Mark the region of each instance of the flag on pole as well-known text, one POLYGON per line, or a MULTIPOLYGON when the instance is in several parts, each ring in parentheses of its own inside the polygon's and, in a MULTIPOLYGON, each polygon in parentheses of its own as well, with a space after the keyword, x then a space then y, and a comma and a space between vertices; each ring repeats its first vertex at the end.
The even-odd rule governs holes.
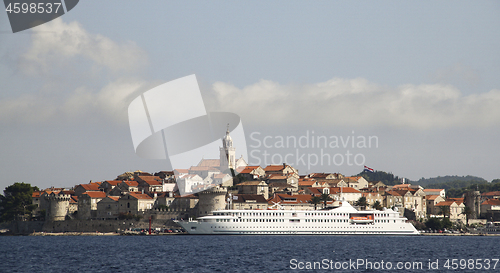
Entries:
POLYGON ((365 165, 364 167, 364 171, 368 172, 372 172, 373 174, 374 170, 373 169, 368 167, 365 165))

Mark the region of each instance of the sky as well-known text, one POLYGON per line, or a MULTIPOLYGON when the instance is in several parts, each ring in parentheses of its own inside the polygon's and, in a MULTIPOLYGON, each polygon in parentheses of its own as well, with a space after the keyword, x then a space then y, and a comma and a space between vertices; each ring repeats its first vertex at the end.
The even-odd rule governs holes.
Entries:
MULTIPOLYGON (((351 176, 362 171, 364 165, 411 179, 449 175, 475 175, 489 180, 499 178, 500 100, 500 3, 496 1, 151 1, 103 1, 82 1, 72 10, 58 19, 25 31, 12 33, 6 13, 0 13, 0 189, 17 182, 25 182, 43 188, 52 186, 69 188, 77 184, 114 179, 123 172, 139 170, 153 172, 171 169, 169 160, 142 159, 135 153, 128 121, 127 107, 134 99, 155 86, 186 76, 196 74, 207 112, 231 112, 239 115, 245 131, 248 154, 247 162, 253 165, 281 164, 285 162, 297 168, 300 174, 315 172, 338 172, 351 176)), ((189 107, 165 101, 165 107, 189 107)))

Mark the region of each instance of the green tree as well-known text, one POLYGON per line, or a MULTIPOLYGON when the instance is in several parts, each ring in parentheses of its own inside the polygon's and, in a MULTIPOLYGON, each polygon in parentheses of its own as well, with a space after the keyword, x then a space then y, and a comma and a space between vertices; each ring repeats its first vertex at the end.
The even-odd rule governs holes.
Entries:
POLYGON ((327 206, 327 202, 333 199, 328 195, 330 194, 324 193, 320 196, 320 200, 324 203, 323 207, 326 208, 327 206))
POLYGON ((474 213, 472 209, 470 207, 466 206, 465 206, 461 214, 465 215, 466 217, 466 225, 468 226, 469 221, 469 217, 474 213))
POLYGON ((2 222, 7 221, 15 220, 19 216, 25 216, 30 214, 32 210, 36 209, 37 205, 32 204, 32 195, 33 191, 39 191, 38 187, 32 187, 30 184, 22 182, 24 183, 15 183, 7 187, 4 191, 4 195, 0 195, 0 218, 2 222))
POLYGON ((450 206, 441 206, 440 209, 440 214, 442 214, 445 219, 447 215, 450 216, 450 206))
POLYGON ((322 200, 321 201, 320 197, 316 196, 312 196, 310 201, 308 202, 314 205, 314 209, 316 210, 318 204, 320 204, 322 200))
POLYGON ((443 218, 441 222, 442 222, 442 224, 443 228, 450 229, 453 227, 453 223, 451 222, 449 218, 443 218))
POLYGON ((437 218, 430 218, 425 222, 425 226, 430 229, 435 230, 441 230, 443 228, 443 224, 441 220, 437 218))
POLYGON ((366 197, 363 196, 361 197, 355 202, 355 206, 358 206, 364 208, 362 209, 367 208, 365 207, 369 205, 368 204, 366 200, 366 197))
POLYGON ((398 178, 400 177, 394 175, 394 174, 381 171, 369 172, 364 171, 360 173, 355 176, 360 176, 364 177, 367 181, 380 181, 386 185, 396 185, 401 183, 401 178, 398 178))
POLYGON ((382 210, 382 206, 380 202, 379 201, 375 201, 373 205, 373 208, 377 210, 382 210))

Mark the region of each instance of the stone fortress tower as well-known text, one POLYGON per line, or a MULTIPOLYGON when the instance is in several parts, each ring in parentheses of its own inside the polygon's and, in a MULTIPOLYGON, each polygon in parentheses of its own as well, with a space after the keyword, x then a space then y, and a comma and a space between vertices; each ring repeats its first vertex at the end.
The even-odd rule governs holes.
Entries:
POLYGON ((464 200, 465 206, 470 207, 473 212, 474 213, 468 217, 471 219, 478 219, 481 213, 480 209, 481 207, 481 195, 480 191, 469 191, 464 194, 464 200))
POLYGON ((226 199, 227 189, 219 186, 214 187, 198 193, 199 197, 198 208, 197 215, 198 217, 207 215, 212 214, 213 211, 225 209, 226 205, 226 199))
POLYGON ((53 192, 48 195, 45 195, 44 198, 47 205, 46 215, 46 219, 50 221, 64 221, 68 212, 70 197, 71 199, 71 195, 66 193, 61 192, 57 193, 53 192))

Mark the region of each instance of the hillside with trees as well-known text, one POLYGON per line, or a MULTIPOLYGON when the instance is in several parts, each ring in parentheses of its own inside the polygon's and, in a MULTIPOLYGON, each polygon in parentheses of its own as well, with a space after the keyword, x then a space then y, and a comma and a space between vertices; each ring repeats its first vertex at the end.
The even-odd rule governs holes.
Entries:
POLYGON ((399 177, 394 175, 394 174, 381 171, 370 172, 364 171, 354 176, 361 176, 367 180, 368 181, 380 181, 386 185, 396 185, 401 183, 402 179, 402 178, 399 177))
POLYGON ((463 194, 468 191, 478 190, 482 193, 494 191, 500 191, 500 179, 496 179, 491 182, 492 183, 473 184, 466 187, 458 188, 451 188, 447 190, 447 196, 453 198, 458 197, 462 197, 463 194))
POLYGON ((421 187, 429 188, 428 185, 436 185, 440 184, 455 185, 455 186, 449 188, 466 187, 473 184, 484 184, 488 182, 480 177, 473 176, 467 175, 469 176, 446 175, 448 176, 440 176, 432 178, 422 178, 417 181, 412 181, 412 184, 417 184, 423 186, 421 187))
MULTIPOLYGON (((493 191, 500 191, 500 179, 496 179, 490 182, 480 177, 472 176, 450 176, 440 176, 432 178, 422 178, 417 181, 406 180, 410 183, 415 185, 419 185, 425 188, 432 188, 445 189, 448 197, 462 197, 463 193, 473 190, 478 190, 483 193, 493 191)), ((362 176, 368 181, 381 181, 387 185, 392 185, 401 184, 402 178, 391 173, 381 171, 369 172, 363 171, 355 176, 362 176)))

